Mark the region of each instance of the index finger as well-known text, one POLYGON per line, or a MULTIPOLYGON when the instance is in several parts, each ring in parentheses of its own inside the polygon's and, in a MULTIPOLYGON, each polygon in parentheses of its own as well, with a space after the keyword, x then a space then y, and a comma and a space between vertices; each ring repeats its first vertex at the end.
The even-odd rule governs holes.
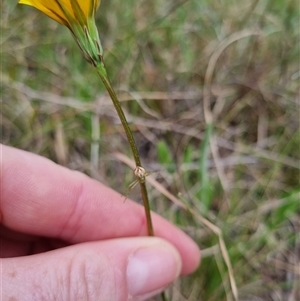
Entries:
MULTIPOLYGON (((74 243, 97 240, 146 235, 147 229, 144 211, 143 207, 130 200, 124 201, 124 197, 111 189, 79 172, 73 171, 58 165, 47 159, 31 153, 1 145, 1 222, 6 226, 16 231, 36 235, 59 238, 74 243)), ((195 269, 199 262, 199 250, 196 244, 183 232, 156 214, 152 213, 155 234, 171 242, 181 254, 183 262, 183 274, 189 273, 195 269)))

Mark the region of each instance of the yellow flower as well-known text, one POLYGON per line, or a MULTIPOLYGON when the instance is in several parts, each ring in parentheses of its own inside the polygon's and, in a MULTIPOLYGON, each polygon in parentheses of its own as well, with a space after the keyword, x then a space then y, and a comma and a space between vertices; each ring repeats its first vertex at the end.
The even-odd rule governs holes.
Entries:
POLYGON ((76 8, 79 7, 82 13, 82 17, 86 20, 91 17, 94 17, 96 11, 101 1, 102 0, 93 0, 89 1, 89 0, 84 1, 84 0, 79 1, 75 0, 76 1, 68 0, 20 0, 19 3, 28 5, 36 8, 41 11, 48 16, 58 22, 68 27, 71 27, 70 21, 67 16, 66 11, 73 19, 77 19, 77 12, 76 8))
POLYGON ((34 7, 42 12, 49 17, 61 24, 69 28, 72 33, 84 56, 89 62, 95 65, 102 55, 102 49, 94 17, 97 10, 100 4, 101 0, 19 0, 19 3, 34 7))

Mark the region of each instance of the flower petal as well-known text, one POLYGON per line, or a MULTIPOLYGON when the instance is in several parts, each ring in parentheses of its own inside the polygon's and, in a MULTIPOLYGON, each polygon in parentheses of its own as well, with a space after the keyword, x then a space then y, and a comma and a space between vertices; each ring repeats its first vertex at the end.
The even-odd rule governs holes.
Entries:
POLYGON ((27 5, 32 6, 41 11, 48 16, 58 22, 69 27, 68 19, 61 7, 65 9, 72 18, 77 19, 78 17, 78 12, 74 12, 74 2, 72 6, 73 1, 79 6, 83 13, 86 22, 87 18, 93 17, 101 2, 101 0, 42 0, 20 0, 18 3, 27 5))
POLYGON ((55 0, 41 1, 43 0, 20 0, 19 3, 22 4, 28 5, 34 7, 42 12, 54 20, 68 27, 69 27, 69 25, 66 18, 60 8, 57 4, 55 0))

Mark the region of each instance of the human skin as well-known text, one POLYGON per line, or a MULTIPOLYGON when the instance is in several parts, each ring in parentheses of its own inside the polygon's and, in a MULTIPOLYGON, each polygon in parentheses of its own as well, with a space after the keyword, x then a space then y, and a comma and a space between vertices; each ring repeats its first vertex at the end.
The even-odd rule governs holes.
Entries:
POLYGON ((50 300, 72 301, 77 300, 124 301, 128 300, 137 301, 145 300, 161 291, 180 275, 187 275, 196 269, 200 260, 200 252, 197 245, 179 229, 155 213, 152 216, 156 237, 147 237, 147 224, 142 206, 128 199, 124 202, 124 196, 83 174, 58 165, 47 159, 28 152, 0 144, 0 183, 1 187, 0 202, 1 207, 0 214, 0 252, 2 271, 2 301, 31 300, 50 300))

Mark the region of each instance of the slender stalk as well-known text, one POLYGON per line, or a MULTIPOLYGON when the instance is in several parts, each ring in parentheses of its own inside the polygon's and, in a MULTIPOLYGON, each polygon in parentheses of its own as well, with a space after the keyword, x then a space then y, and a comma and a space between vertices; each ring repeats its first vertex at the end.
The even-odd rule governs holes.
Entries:
POLYGON ((162 301, 168 301, 168 300, 166 296, 166 295, 164 290, 161 294, 162 301))
MULTIPOLYGON (((139 182, 140 187, 144 206, 147 224, 148 236, 154 236, 154 232, 151 218, 149 200, 145 181, 146 173, 145 169, 142 167, 140 158, 136 143, 131 130, 129 126, 128 122, 121 106, 117 96, 109 80, 105 66, 102 57, 101 62, 97 63, 96 68, 97 72, 105 86, 112 100, 119 117, 121 121, 131 148, 134 159, 135 160, 136 168, 134 172, 139 182)), ((162 301, 168 301, 164 291, 161 294, 162 301)))
POLYGON ((121 121, 131 148, 134 159, 135 160, 136 168, 134 172, 139 182, 140 187, 144 206, 147 224, 148 236, 154 236, 152 221, 150 212, 150 208, 147 190, 145 181, 146 173, 145 169, 142 167, 140 158, 138 150, 133 135, 123 111, 117 96, 109 80, 106 69, 104 64, 103 59, 96 65, 97 72, 106 88, 112 100, 119 117, 121 121))

